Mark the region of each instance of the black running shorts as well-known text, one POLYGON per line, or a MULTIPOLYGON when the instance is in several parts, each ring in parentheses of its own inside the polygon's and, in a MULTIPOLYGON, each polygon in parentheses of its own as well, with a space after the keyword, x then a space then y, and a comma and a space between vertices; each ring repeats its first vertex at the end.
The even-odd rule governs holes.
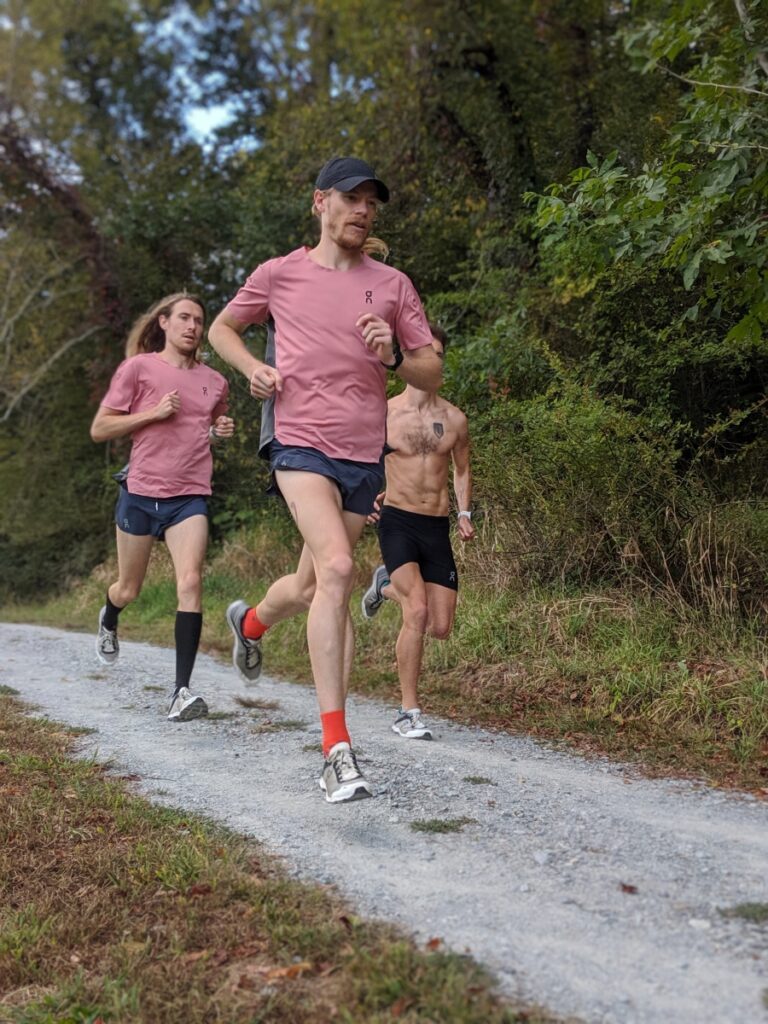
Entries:
POLYGON ((384 482, 383 457, 379 463, 366 463, 329 457, 318 450, 309 447, 287 446, 274 439, 269 446, 270 467, 273 480, 268 493, 280 493, 275 478, 276 471, 293 470, 316 473, 333 480, 341 492, 342 510, 366 516, 373 510, 376 495, 382 490, 384 482))
POLYGON ((450 541, 448 516, 429 516, 399 509, 385 504, 381 511, 379 523, 379 537, 384 563, 390 576, 405 563, 416 563, 425 582, 433 583, 454 590, 458 590, 458 576, 450 541))
POLYGON ((193 516, 200 515, 208 516, 207 498, 203 495, 185 495, 158 499, 132 494, 122 485, 115 510, 115 523, 122 532, 139 536, 152 535, 160 540, 164 540, 166 530, 193 516))

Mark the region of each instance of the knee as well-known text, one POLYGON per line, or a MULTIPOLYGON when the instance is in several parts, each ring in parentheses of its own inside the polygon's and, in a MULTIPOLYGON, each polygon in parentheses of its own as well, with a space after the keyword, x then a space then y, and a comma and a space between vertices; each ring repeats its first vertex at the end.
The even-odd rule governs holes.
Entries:
POLYGON ((452 622, 445 623, 433 622, 429 624, 427 632, 430 637, 439 640, 444 640, 448 638, 452 629, 452 622))
POLYGON ((110 587, 110 600, 119 608, 123 608, 137 599, 141 590, 141 583, 124 583, 118 582, 114 588, 114 592, 110 587))
MULTIPOLYGON (((354 581, 354 564, 351 554, 345 552, 332 555, 319 566, 317 572, 317 588, 323 590, 345 595, 350 592, 354 581)), ((314 596, 314 587, 311 594, 314 596)))
POLYGON ((418 602, 411 602, 403 609, 403 616, 404 624, 409 628, 417 631, 422 634, 426 633, 428 620, 428 607, 426 603, 418 602))
POLYGON ((202 592, 202 575, 201 570, 191 570, 186 572, 177 579, 177 595, 180 600, 192 598, 199 598, 202 592))

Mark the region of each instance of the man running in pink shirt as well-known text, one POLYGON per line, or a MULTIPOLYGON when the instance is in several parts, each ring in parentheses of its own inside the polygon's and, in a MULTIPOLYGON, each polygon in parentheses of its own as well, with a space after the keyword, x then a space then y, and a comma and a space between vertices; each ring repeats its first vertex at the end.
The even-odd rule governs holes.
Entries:
POLYGON ((176 677, 167 719, 181 723, 208 713, 205 699, 188 688, 201 636, 203 563, 208 539, 208 497, 211 493, 212 460, 211 441, 233 435, 234 423, 227 413, 229 385, 223 376, 200 361, 205 313, 199 297, 181 292, 162 298, 134 323, 126 343, 126 358, 116 371, 91 425, 92 440, 103 442, 131 436, 132 442, 129 472, 121 487, 115 511, 118 577, 107 589, 106 602, 99 615, 96 651, 100 663, 111 666, 119 657, 118 618, 125 607, 139 596, 156 540, 164 540, 174 566, 177 583, 178 608, 175 621, 176 677))
POLYGON ((257 679, 261 668, 260 640, 267 628, 308 608, 307 639, 322 723, 324 763, 320 784, 329 803, 373 795, 356 762, 345 720, 345 702, 354 643, 348 605, 354 579, 353 551, 382 485, 387 406, 385 382, 388 369, 419 389, 436 390, 441 383, 441 366, 419 297, 406 275, 367 256, 363 251, 380 205, 389 199, 388 189, 366 162, 350 156, 329 160, 318 175, 312 205, 321 227, 320 242, 313 248, 302 248, 258 266, 213 324, 208 338, 219 355, 249 379, 251 395, 273 405, 274 427, 272 439, 261 436, 276 483, 306 544, 296 572, 275 582, 255 609, 238 600, 226 612, 234 636, 233 661, 246 682, 257 679), (275 359, 262 362, 249 353, 241 336, 248 325, 268 322, 275 359))

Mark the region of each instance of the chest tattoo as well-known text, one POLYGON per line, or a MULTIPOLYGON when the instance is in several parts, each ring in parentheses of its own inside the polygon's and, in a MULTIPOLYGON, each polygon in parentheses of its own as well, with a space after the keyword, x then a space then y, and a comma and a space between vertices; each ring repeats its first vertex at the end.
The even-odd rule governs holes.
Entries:
POLYGON ((406 434, 405 439, 407 448, 412 454, 425 456, 434 453, 438 446, 438 439, 424 430, 415 430, 406 434))
POLYGON ((444 432, 444 428, 442 422, 432 422, 433 430, 435 434, 438 438, 442 438, 444 432))

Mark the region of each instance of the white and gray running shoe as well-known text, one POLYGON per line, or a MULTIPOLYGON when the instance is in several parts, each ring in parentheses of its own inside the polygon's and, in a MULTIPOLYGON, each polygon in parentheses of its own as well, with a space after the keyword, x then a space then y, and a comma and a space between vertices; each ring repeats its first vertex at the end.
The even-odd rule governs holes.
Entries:
POLYGON ((195 695, 186 687, 181 687, 173 696, 169 709, 168 720, 180 722, 188 721, 208 715, 208 707, 202 696, 195 695))
POLYGON ((232 654, 233 665, 245 683, 250 684, 257 681, 260 676, 262 663, 261 640, 246 638, 242 631, 242 624, 243 618, 249 607, 244 601, 238 600, 229 605, 226 612, 226 619, 234 638, 232 654))
POLYGON ((319 783, 327 802, 339 802, 355 800, 373 796, 372 788, 360 771, 354 753, 346 742, 336 744, 329 752, 319 783))
POLYGON ((98 622, 98 631, 95 644, 97 656, 100 662, 105 665, 112 665, 118 660, 119 654, 119 643, 116 630, 109 630, 103 624, 103 620, 106 610, 106 606, 103 606, 100 611, 98 622))
POLYGON ((381 565, 374 570, 371 584, 362 597, 361 606, 363 616, 367 619, 373 618, 380 608, 385 599, 382 593, 382 588, 391 582, 385 566, 381 565))
POLYGON ((417 708, 406 710, 400 708, 392 728, 393 731, 402 737, 412 739, 433 740, 432 732, 421 717, 421 711, 417 708))

